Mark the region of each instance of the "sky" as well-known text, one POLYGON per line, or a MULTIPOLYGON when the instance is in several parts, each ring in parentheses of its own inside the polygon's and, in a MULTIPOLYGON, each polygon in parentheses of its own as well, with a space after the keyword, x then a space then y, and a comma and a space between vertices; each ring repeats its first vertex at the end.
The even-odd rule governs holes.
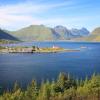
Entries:
POLYGON ((0 28, 10 30, 17 30, 21 28, 26 27, 30 25, 45 25, 49 27, 54 27, 57 25, 61 25, 65 26, 69 29, 73 28, 77 28, 79 29, 83 27, 85 27, 90 31, 91 31, 97 27, 100 27, 100 0, 0 0, 0 28))

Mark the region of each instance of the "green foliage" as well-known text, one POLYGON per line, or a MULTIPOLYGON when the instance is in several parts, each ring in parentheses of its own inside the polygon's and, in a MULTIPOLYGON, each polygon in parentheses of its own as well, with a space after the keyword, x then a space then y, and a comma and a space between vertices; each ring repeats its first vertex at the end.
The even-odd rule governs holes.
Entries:
POLYGON ((18 83, 16 81, 13 88, 13 92, 16 92, 19 88, 20 90, 20 87, 18 83))
POLYGON ((26 92, 25 90, 25 95, 29 100, 33 99, 31 100, 35 100, 38 94, 38 91, 37 84, 33 79, 32 81, 28 86, 26 92))
POLYGON ((76 85, 76 83, 74 79, 73 78, 72 80, 70 76, 65 74, 66 73, 60 73, 58 78, 57 85, 56 85, 58 88, 59 92, 63 92, 63 91, 72 87, 75 87, 76 85))
POLYGON ((3 93, 0 97, 0 100, 100 100, 100 75, 96 75, 94 74, 89 80, 86 76, 86 78, 83 82, 83 80, 75 80, 71 77, 68 75, 64 73, 60 73, 57 80, 50 82, 49 81, 48 79, 45 83, 44 81, 38 86, 35 80, 31 80, 33 81, 28 85, 26 90, 22 90, 19 86, 17 82, 16 82, 12 91, 7 91, 3 93))

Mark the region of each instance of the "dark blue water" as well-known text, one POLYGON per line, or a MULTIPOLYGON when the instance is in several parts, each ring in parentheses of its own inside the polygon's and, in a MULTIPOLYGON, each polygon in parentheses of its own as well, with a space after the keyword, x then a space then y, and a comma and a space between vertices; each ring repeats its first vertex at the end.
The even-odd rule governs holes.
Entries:
POLYGON ((51 47, 54 45, 59 46, 65 48, 77 48, 81 50, 78 52, 72 52, 54 53, 38 53, 30 54, 26 53, 22 54, 0 54, 0 85, 4 87, 4 88, 8 88, 11 87, 14 82, 17 81, 21 84, 22 87, 24 87, 33 79, 37 79, 38 83, 39 82, 44 79, 49 79, 51 80, 56 78, 60 71, 61 72, 65 72, 69 73, 75 77, 82 78, 86 78, 84 77, 88 76, 90 77, 94 72, 96 73, 100 73, 100 43, 83 43, 61 42, 35 42, 31 43, 26 43, 16 44, 19 45, 31 46, 33 45, 41 47, 51 47), (82 48, 80 49, 81 46, 87 47, 86 48, 82 48))

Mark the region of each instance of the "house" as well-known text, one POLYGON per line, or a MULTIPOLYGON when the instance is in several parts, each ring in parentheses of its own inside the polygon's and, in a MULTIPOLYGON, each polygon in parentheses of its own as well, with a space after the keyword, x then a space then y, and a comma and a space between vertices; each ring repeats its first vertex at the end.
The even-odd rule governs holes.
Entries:
POLYGON ((55 49, 59 49, 60 47, 52 45, 54 46, 51 48, 55 49))

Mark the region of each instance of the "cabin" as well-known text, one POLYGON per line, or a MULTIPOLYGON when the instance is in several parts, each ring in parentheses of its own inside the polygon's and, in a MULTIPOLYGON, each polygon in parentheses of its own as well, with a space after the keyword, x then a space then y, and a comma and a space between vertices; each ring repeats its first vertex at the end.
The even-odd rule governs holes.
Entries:
POLYGON ((54 46, 51 48, 55 49, 59 49, 60 47, 52 45, 54 46))

